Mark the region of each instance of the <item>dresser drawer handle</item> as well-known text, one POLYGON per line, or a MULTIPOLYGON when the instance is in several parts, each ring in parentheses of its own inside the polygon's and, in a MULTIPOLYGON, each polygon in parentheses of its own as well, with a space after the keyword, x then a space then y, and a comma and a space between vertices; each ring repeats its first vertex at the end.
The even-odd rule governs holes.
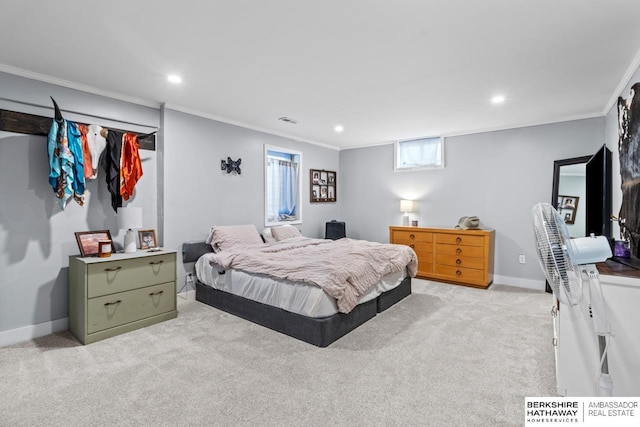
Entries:
POLYGON ((165 261, 161 260, 160 261, 154 262, 149 262, 150 265, 158 265, 163 263, 165 261))
POLYGON ((408 246, 413 249, 416 247, 414 246, 416 245, 412 244, 408 246))
POLYGON ((456 250, 456 254, 459 255, 462 253, 462 249, 458 248, 456 250))
POLYGON ((458 260, 457 258, 456 263, 458 265, 462 264, 462 262, 459 258, 458 260))
POLYGON ((123 268, 120 266, 113 268, 105 268, 104 271, 109 272, 117 271, 123 268))
POLYGON ((149 296, 153 296, 163 294, 164 291, 163 290, 159 290, 161 291, 153 292, 149 293, 149 296))
POLYGON ((457 237, 456 239, 456 243, 458 244, 462 243, 462 239, 461 237, 457 237))
POLYGON ((462 275, 462 271, 460 270, 456 270, 456 276, 460 276, 462 275))
POLYGON ((118 304, 122 302, 122 300, 118 300, 114 302, 108 302, 103 305, 106 306, 114 305, 118 304))
POLYGON ((415 239, 415 235, 414 234, 410 234, 409 238, 410 237, 413 241, 415 239))

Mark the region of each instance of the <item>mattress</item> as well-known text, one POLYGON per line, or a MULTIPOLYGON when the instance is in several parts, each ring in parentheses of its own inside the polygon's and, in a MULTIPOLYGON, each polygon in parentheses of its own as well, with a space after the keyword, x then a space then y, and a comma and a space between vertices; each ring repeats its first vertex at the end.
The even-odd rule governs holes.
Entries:
MULTIPOLYGON (((217 266, 212 266, 209 262, 213 254, 209 253, 200 257, 195 264, 195 269, 198 280, 202 283, 216 289, 305 316, 313 318, 327 317, 338 313, 336 300, 325 293, 321 288, 316 285, 275 278, 266 275, 231 269, 219 274, 217 266)), ((376 298, 381 294, 397 287, 406 276, 406 269, 386 275, 373 286, 358 300, 358 305, 376 298)))

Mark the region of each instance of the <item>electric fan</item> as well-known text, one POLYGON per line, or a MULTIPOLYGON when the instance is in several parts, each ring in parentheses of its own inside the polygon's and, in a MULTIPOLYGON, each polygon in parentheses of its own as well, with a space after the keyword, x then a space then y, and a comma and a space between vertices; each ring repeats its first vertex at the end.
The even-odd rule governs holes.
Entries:
POLYGON ((600 360, 599 385, 599 396, 612 396, 612 381, 609 374, 607 356, 609 328, 598 271, 593 263, 602 262, 612 256, 611 249, 605 236, 595 236, 571 239, 567 227, 558 212, 549 203, 541 203, 534 206, 532 212, 537 253, 540 265, 557 299, 563 304, 571 306, 579 304, 583 298, 583 275, 589 279, 589 295, 588 306, 598 340, 600 360))

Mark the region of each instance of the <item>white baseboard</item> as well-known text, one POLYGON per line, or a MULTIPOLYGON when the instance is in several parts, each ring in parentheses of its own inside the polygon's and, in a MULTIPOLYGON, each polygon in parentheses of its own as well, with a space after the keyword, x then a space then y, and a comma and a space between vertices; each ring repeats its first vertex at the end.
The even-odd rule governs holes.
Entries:
POLYGON ((6 331, 0 332, 0 347, 6 346, 33 339, 54 333, 68 330, 68 317, 34 325, 27 326, 6 331))
POLYGON ((545 280, 537 280, 527 279, 505 276, 498 275, 494 275, 493 283, 497 284, 505 285, 543 291, 545 290, 545 280))

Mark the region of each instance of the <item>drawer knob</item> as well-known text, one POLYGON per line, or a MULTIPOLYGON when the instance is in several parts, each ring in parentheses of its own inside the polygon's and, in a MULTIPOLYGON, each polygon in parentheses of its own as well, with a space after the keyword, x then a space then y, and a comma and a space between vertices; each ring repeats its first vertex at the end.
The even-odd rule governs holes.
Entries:
POLYGON ((109 272, 117 271, 123 268, 120 266, 113 268, 105 268, 104 271, 109 272))
POLYGON ((414 244, 410 244, 412 245, 408 245, 413 249, 415 248, 415 245, 414 244))
POLYGON ((456 254, 459 255, 462 253, 462 249, 458 248, 456 250, 456 254))
POLYGON ((462 274, 463 273, 459 270, 456 270, 456 276, 461 276, 462 274))
POLYGON ((163 263, 165 261, 161 260, 159 261, 153 262, 149 262, 150 265, 158 265, 163 263))
POLYGON ((457 259, 456 262, 457 265, 459 265, 463 262, 459 259, 457 259))
POLYGON ((456 243, 458 244, 462 243, 462 239, 461 237, 457 237, 456 239, 456 243))
POLYGON ((163 290, 159 290, 161 291, 153 292, 149 293, 149 296, 153 296, 163 294, 164 291, 163 290))
POLYGON ((103 305, 106 306, 114 305, 118 304, 122 302, 121 300, 119 300, 112 302, 108 302, 103 305))
POLYGON ((414 234, 410 234, 410 237, 413 241, 415 239, 415 235, 414 234))

